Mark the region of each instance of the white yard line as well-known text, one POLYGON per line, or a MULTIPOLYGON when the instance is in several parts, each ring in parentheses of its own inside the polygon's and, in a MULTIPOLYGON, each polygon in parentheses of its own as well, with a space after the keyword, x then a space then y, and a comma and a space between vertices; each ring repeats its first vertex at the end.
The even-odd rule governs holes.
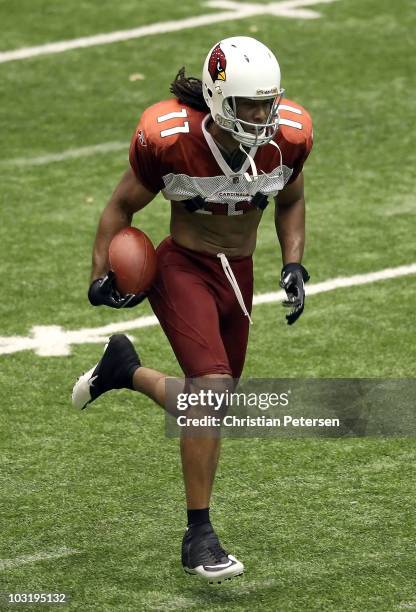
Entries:
POLYGON ((69 149, 59 153, 51 153, 35 157, 17 158, 13 158, 9 160, 5 159, 0 161, 0 166, 7 166, 24 167, 46 165, 51 163, 84 157, 94 156, 97 154, 101 154, 123 150, 126 152, 126 160, 128 159, 129 143, 127 142, 108 142, 95 145, 87 146, 79 148, 69 149))
POLYGON ((318 12, 305 8, 319 4, 331 3, 337 0, 290 0, 266 4, 244 3, 228 0, 210 0, 202 4, 207 7, 214 9, 223 9, 223 12, 216 11, 212 13, 184 19, 162 22, 125 30, 99 34, 70 40, 51 43, 14 50, 0 52, 0 63, 3 63, 65 52, 71 50, 108 44, 141 38, 147 36, 180 31, 228 21, 233 21, 257 15, 270 15, 278 17, 283 17, 303 19, 313 19, 321 17, 318 12))
MULTIPOLYGON (((363 285, 379 281, 386 280, 409 275, 416 274, 416 263, 393 268, 389 268, 375 272, 347 277, 336 278, 316 284, 306 285, 306 295, 310 296, 330 291, 337 289, 363 285)), ((278 293, 270 293, 259 295, 254 297, 254 304, 259 304, 280 301, 284 293, 280 292, 278 293)))
POLYGON ((48 551, 35 553, 30 555, 21 556, 13 559, 8 559, 0 560, 0 571, 17 567, 39 561, 55 559, 64 557, 69 556, 74 554, 78 554, 79 551, 67 548, 63 548, 53 551, 48 551))
MULTIPOLYGON (((82 344, 104 344, 112 333, 126 332, 159 324, 155 316, 144 316, 132 320, 112 323, 102 327, 66 331, 60 326, 55 325, 49 326, 33 326, 28 337, 20 336, 6 336, 0 337, 0 354, 10 354, 26 350, 33 350, 38 356, 65 356, 70 354, 73 345, 82 344)), ((409 275, 416 274, 416 263, 365 274, 336 278, 323 282, 306 286, 306 292, 308 297, 333 290, 363 285, 379 281, 392 279, 409 275)), ((255 295, 252 303, 256 306, 261 304, 279 302, 284 298, 284 291, 255 295)))
MULTIPOLYGON (((266 4, 246 3, 230 0, 210 0, 202 4, 213 9, 223 9, 230 12, 218 12, 180 20, 157 23, 128 30, 114 32, 25 48, 9 51, 0 52, 0 63, 8 62, 64 52, 69 50, 114 43, 146 36, 185 30, 212 24, 235 20, 257 15, 269 15, 305 19, 319 18, 320 14, 304 7, 332 3, 338 0, 290 0, 266 4)), ((24 167, 37 166, 117 151, 125 150, 127 155, 129 143, 115 142, 108 142, 100 144, 66 150, 58 153, 51 153, 33 157, 5 159, 0 161, 0 167, 24 167)))

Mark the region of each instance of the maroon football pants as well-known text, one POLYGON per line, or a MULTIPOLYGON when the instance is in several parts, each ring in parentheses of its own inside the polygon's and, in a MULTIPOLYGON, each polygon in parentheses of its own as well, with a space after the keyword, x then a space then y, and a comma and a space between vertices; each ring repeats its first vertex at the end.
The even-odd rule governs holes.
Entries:
MULTIPOLYGON (((226 277, 218 256, 197 252, 180 246, 168 237, 157 248, 158 263, 156 280, 148 296, 151 305, 172 347, 178 361, 186 377, 196 377, 211 373, 228 374, 235 378, 239 378, 243 369, 249 332, 249 319, 244 314, 238 302, 234 291, 226 277)), ((253 288, 252 258, 248 256, 228 259, 239 286, 247 309, 251 313, 253 288)))

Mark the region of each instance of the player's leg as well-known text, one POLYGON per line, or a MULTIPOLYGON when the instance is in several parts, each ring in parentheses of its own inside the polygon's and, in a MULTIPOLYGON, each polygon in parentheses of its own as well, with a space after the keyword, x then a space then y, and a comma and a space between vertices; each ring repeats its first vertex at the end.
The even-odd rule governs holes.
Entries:
MULTIPOLYGON (((199 574, 213 582, 242 574, 245 568, 236 558, 225 552, 209 522, 208 508, 211 491, 220 449, 219 438, 203 439, 199 437, 182 436, 182 460, 187 491, 188 513, 188 528, 183 539, 182 552, 182 562, 186 572, 199 574), (201 454, 205 461, 210 461, 205 472, 193 469, 201 454), (208 478, 208 474, 212 475, 211 488, 200 486, 198 479, 208 478), (200 497, 205 490, 207 497, 200 497), (207 508, 203 509, 206 500, 207 508)), ((219 313, 221 337, 233 377, 223 377, 220 384, 224 385, 224 390, 228 387, 232 391, 243 369, 249 332, 249 323, 224 278, 216 276, 215 291, 219 313)), ((253 286, 252 277, 252 262, 249 257, 231 263, 232 267, 239 284, 247 308, 251 312, 253 286)), ((213 381, 218 392, 218 379, 213 381)))
MULTIPOLYGON (((181 454, 187 505, 188 509, 201 509, 208 508, 211 496, 214 479, 220 451, 220 427, 197 427, 183 427, 181 431, 181 454)), ((234 382, 230 374, 209 374, 191 380, 186 390, 190 393, 200 393, 200 391, 213 391, 220 393, 233 390, 234 382)), ((201 406, 188 407, 185 415, 200 419, 206 416, 221 416, 218 410, 214 411, 211 406, 201 406)))
MULTIPOLYGON (((135 349, 128 337, 123 334, 117 334, 110 337, 109 341, 105 346, 103 355, 99 362, 79 377, 73 389, 72 402, 77 408, 84 409, 104 393, 114 389, 126 388, 142 393, 166 410, 166 380, 172 377, 157 370, 143 366, 135 349)), ((224 375, 211 375, 215 377, 224 375)), ((181 387, 178 392, 184 388, 181 387)))
MULTIPOLYGON (((182 547, 182 564, 186 573, 198 575, 211 582, 219 582, 242 574, 244 570, 243 564, 237 559, 224 550, 210 521, 209 508, 214 480, 220 453, 220 428, 216 427, 202 429, 197 426, 195 428, 187 427, 182 430, 181 441, 181 455, 186 494, 188 521, 188 526, 183 538, 182 547)), ((218 374, 207 374, 190 383, 189 393, 203 389, 221 393, 234 390, 234 381, 230 375, 218 374)), ((192 408, 187 411, 187 415, 191 417, 212 416, 212 410, 205 405, 192 408)))
MULTIPOLYGON (((187 391, 193 392, 195 385, 209 389, 212 385, 217 391, 220 384, 226 388, 233 387, 230 364, 221 338, 218 308, 213 284, 218 276, 222 277, 223 273, 218 258, 201 256, 167 243, 162 249, 168 251, 167 266, 163 266, 163 252, 159 261, 161 265, 158 279, 149 297, 153 309, 161 324, 187 379, 187 391)), ((187 430, 183 430, 181 438, 181 454, 187 502, 188 526, 182 542, 182 563, 186 572, 199 575, 210 581, 219 581, 241 574, 244 570, 242 563, 224 551, 210 522, 209 509, 211 496, 220 450, 220 440, 218 431, 195 436, 187 430)))

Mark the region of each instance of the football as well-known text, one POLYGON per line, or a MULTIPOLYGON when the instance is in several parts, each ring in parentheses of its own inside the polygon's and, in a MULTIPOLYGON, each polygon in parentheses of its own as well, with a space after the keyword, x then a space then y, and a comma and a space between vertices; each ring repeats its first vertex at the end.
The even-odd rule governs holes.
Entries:
POLYGON ((117 290, 123 295, 130 294, 136 294, 149 289, 153 282, 156 274, 157 260, 155 249, 151 241, 147 235, 139 229, 132 227, 127 227, 118 232, 111 241, 109 248, 109 257, 110 269, 115 273, 115 281, 117 290))

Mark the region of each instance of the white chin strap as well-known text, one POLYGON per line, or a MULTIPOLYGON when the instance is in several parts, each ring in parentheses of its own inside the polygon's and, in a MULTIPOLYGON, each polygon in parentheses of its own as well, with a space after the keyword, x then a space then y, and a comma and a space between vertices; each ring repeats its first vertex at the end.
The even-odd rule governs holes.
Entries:
MULTIPOLYGON (((252 173, 251 177, 248 172, 244 173, 245 179, 249 182, 256 181, 258 178, 257 168, 255 162, 253 158, 244 148, 241 143, 238 148, 244 153, 245 153, 250 163, 252 173)), ((281 150, 277 143, 272 139, 268 144, 275 146, 278 150, 280 155, 280 171, 283 172, 282 163, 282 155, 281 150)))
POLYGON ((239 148, 243 153, 245 153, 250 163, 251 170, 252 172, 252 176, 250 176, 248 172, 245 172, 244 175, 245 179, 249 182, 251 182, 257 180, 258 178, 257 168, 253 158, 244 148, 242 144, 241 145, 240 143, 239 148))

